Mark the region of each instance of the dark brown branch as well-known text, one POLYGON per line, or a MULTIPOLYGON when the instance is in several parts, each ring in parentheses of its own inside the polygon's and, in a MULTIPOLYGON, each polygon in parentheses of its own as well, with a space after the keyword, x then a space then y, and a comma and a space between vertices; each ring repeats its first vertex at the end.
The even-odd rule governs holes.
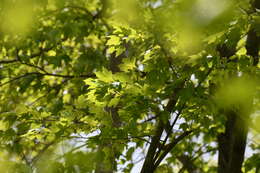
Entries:
POLYGON ((160 147, 155 157, 154 156, 154 160, 153 162, 155 163, 159 156, 161 151, 165 145, 168 139, 172 133, 172 130, 178 119, 184 107, 185 106, 183 106, 176 115, 176 116, 172 124, 171 124, 166 136, 162 144, 162 147, 160 147))
POLYGON ((193 132, 191 131, 187 131, 185 132, 179 136, 175 139, 171 143, 167 145, 164 151, 160 156, 156 162, 155 163, 154 168, 157 168, 161 162, 170 151, 182 140, 191 133, 193 132))
POLYGON ((146 157, 142 168, 141 173, 146 173, 150 172, 152 173, 154 169, 153 160, 157 147, 158 148, 160 141, 161 136, 164 128, 163 125, 162 121, 160 119, 159 122, 156 128, 156 130, 155 134, 152 138, 151 144, 150 144, 146 157))
POLYGON ((46 76, 51 76, 65 78, 86 78, 95 77, 95 74, 83 75, 63 75, 59 74, 47 73, 33 72, 30 72, 26 73, 20 76, 13 78, 8 81, 4 83, 0 84, 0 88, 1 87, 7 84, 11 83, 15 81, 31 75, 46 76))
POLYGON ((44 68, 43 68, 30 63, 24 62, 22 61, 20 56, 19 55, 19 50, 16 50, 16 55, 17 59, 20 63, 28 66, 31 67, 35 68, 45 73, 47 73, 47 70, 46 72, 44 68))
MULTIPOLYGON (((28 59, 32 59, 42 55, 43 53, 48 51, 52 50, 54 46, 52 46, 52 47, 44 49, 40 49, 40 51, 36 53, 35 53, 28 57, 28 59)), ((12 59, 8 60, 9 59, 3 60, 2 61, 1 59, 0 64, 6 64, 13 63, 21 61, 18 56, 16 59, 12 59)), ((18 49, 17 51, 17 56, 18 54, 18 49)))
POLYGON ((23 78, 31 75, 43 75, 41 73, 35 72, 29 72, 31 73, 26 73, 20 76, 13 78, 6 82, 0 84, 0 88, 1 87, 7 84, 11 83, 15 81, 23 78))
POLYGON ((149 118, 144 120, 141 122, 140 123, 140 124, 149 122, 157 118, 157 116, 153 116, 149 118))
POLYGON ((21 64, 23 64, 37 69, 45 73, 47 73, 47 71, 45 71, 45 69, 41 67, 37 66, 36 65, 24 62, 21 62, 21 64))
POLYGON ((17 59, 14 59, 10 60, 2 60, 1 59, 0 64, 4 64, 13 63, 19 61, 17 59))
POLYGON ((85 74, 81 75, 63 75, 59 74, 47 73, 39 73, 39 74, 47 76, 51 76, 65 78, 87 78, 96 77, 96 75, 94 74, 89 74, 83 75, 85 74))
MULTIPOLYGON (((150 145, 148 151, 145 161, 142 168, 141 173, 149 173, 154 171, 158 165, 154 165, 155 161, 155 158, 156 156, 157 158, 161 151, 163 146, 161 145, 160 140, 163 130, 165 129, 169 135, 171 134, 169 129, 167 128, 167 124, 166 126, 160 118, 159 122, 160 125, 157 127, 155 136, 153 137, 150 145), (157 153, 156 152, 157 149, 159 149, 157 153)), ((177 93, 182 89, 184 88, 186 80, 184 80, 175 88, 173 94, 172 94, 168 103, 164 110, 168 111, 170 113, 175 111, 176 110, 176 106, 178 99, 177 93)), ((162 52, 164 53, 167 58, 168 56, 166 52, 162 52)), ((169 65, 171 65, 171 61, 169 61, 169 65)), ((163 46, 161 46, 162 48, 163 50, 163 46)), ((178 118, 177 116, 177 118, 176 121, 178 118)), ((175 121, 174 124, 176 123, 175 121)))

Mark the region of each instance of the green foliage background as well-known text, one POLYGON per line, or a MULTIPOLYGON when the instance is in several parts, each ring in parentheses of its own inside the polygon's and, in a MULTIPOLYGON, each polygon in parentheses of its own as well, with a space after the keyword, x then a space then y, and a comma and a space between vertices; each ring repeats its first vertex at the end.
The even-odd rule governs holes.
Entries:
MULTIPOLYGON (((157 172, 176 172, 181 170, 183 165, 180 159, 182 153, 192 158, 194 165, 202 172, 215 172, 218 166, 216 161, 217 149, 216 140, 218 135, 224 131, 226 118, 222 111, 231 107, 241 111, 241 117, 250 127, 247 146, 249 153, 245 160, 243 168, 245 172, 253 171, 260 164, 259 145, 260 118, 259 111, 259 63, 254 63, 260 56, 252 57, 247 48, 247 34, 252 26, 258 37, 260 37, 260 21, 259 10, 252 9, 252 2, 235 0, 142 0, 138 1, 134 0, 121 1, 117 0, 23 0, 18 1, 0 0, 0 152, 0 172, 56 172, 93 172, 99 169, 129 172, 139 160, 136 156, 148 157, 139 150, 146 152, 159 121, 166 126, 168 122, 174 122, 170 134, 161 136, 162 145, 166 145, 185 132, 192 132, 178 143, 167 155, 167 159, 158 166, 157 172), (176 117, 177 123, 173 121, 176 117)), ((253 44, 257 47, 260 43, 259 39, 253 44)), ((157 148, 159 153, 164 149, 157 148)))

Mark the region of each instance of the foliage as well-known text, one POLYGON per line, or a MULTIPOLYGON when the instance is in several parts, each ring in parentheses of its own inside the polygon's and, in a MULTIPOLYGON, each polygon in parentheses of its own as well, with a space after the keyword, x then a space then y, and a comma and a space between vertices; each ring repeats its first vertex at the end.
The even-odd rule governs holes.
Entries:
POLYGON ((216 160, 218 135, 225 131, 226 116, 224 112, 231 108, 240 112, 240 117, 250 128, 247 147, 249 151, 243 169, 247 172, 254 169, 259 169, 259 114, 259 59, 257 46, 260 46, 260 20, 259 9, 254 9, 252 3, 258 1, 218 0, 209 1, 205 0, 190 1, 186 0, 130 0, 126 1, 112 0, 37 0, 12 1, 0 0, 0 90, 0 145, 1 149, 0 172, 101 172, 100 170, 121 172, 140 171, 142 167, 131 169, 141 162, 136 156, 145 158, 143 168, 149 163, 153 163, 158 172, 169 172, 197 170, 201 172, 216 172, 218 165, 216 160), (250 35, 251 27, 258 38, 251 43, 250 35), (252 48, 252 43, 257 49, 256 56, 252 48), (157 148, 152 152, 153 143, 157 148))

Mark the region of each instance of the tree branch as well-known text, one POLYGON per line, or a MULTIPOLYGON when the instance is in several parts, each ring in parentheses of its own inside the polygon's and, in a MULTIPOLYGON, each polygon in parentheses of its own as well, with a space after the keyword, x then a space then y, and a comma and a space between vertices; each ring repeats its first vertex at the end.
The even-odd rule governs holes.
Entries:
POLYGON ((154 158, 154 164, 158 158, 161 151, 165 145, 168 139, 172 133, 172 130, 178 119, 184 107, 183 105, 182 107, 176 115, 176 116, 173 122, 170 127, 170 129, 169 129, 167 134, 162 144, 162 147, 160 147, 155 157, 154 158))
POLYGON ((161 136, 164 129, 163 124, 161 120, 160 119, 157 128, 156 126, 156 131, 154 136, 152 138, 151 143, 148 150, 144 163, 142 168, 141 173, 144 173, 153 172, 154 169, 153 160, 157 147, 158 148, 160 141, 161 136))
POLYGON ((30 72, 26 73, 20 76, 13 78, 8 81, 4 83, 0 84, 0 88, 1 87, 5 85, 13 82, 20 79, 31 75, 46 76, 51 76, 65 78, 85 78, 96 77, 95 74, 81 75, 63 75, 59 74, 47 73, 33 72, 30 72))
POLYGON ((14 59, 10 60, 2 60, 1 59, 0 64, 4 64, 13 63, 19 61, 17 59, 14 59))
MULTIPOLYGON (((44 49, 40 49, 40 51, 36 53, 35 53, 28 57, 28 59, 32 59, 42 55, 43 53, 51 50, 51 48, 52 50, 54 46, 52 46, 52 47, 44 49)), ((9 59, 3 60, 2 61, 1 59, 0 64, 7 64, 11 63, 18 62, 20 61, 19 57, 16 57, 18 58, 7 60, 9 59)), ((17 50, 16 54, 19 55, 17 54, 18 50, 17 50)))
POLYGON ((185 132, 179 136, 175 139, 172 141, 174 142, 172 142, 166 146, 166 148, 163 153, 162 153, 158 159, 155 163, 154 168, 158 167, 161 162, 170 151, 183 139, 191 133, 193 132, 191 131, 187 131, 185 132))
POLYGON ((6 82, 0 84, 0 88, 1 87, 5 85, 13 82, 22 78, 32 75, 43 75, 41 73, 35 72, 29 72, 31 73, 26 73, 20 76, 13 78, 6 82))

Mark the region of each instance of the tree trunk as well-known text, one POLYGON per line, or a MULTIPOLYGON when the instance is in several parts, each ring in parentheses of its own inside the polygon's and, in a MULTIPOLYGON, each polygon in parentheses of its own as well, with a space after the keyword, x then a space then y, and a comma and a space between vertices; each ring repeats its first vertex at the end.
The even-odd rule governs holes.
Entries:
MULTIPOLYGON (((225 126, 225 132, 219 135, 218 138, 219 155, 218 158, 218 173, 242 173, 241 169, 244 159, 244 155, 246 147, 246 143, 248 131, 248 127, 245 120, 249 118, 249 115, 242 115, 247 113, 242 110, 236 110, 232 109, 225 112, 227 119, 225 126)), ((252 25, 249 30, 247 36, 246 45, 247 53, 252 59, 252 65, 256 67, 259 62, 259 54, 260 38, 255 30, 252 25)), ((252 9, 260 9, 260 5, 259 0, 253 0, 252 3, 252 9)))
POLYGON ((218 161, 218 173, 242 173, 241 169, 243 163, 247 137, 248 129, 246 122, 241 119, 241 115, 235 111, 231 110, 232 111, 228 111, 224 114, 227 116, 227 120, 225 126, 225 132, 220 134, 218 137, 218 147, 219 152, 218 161))

